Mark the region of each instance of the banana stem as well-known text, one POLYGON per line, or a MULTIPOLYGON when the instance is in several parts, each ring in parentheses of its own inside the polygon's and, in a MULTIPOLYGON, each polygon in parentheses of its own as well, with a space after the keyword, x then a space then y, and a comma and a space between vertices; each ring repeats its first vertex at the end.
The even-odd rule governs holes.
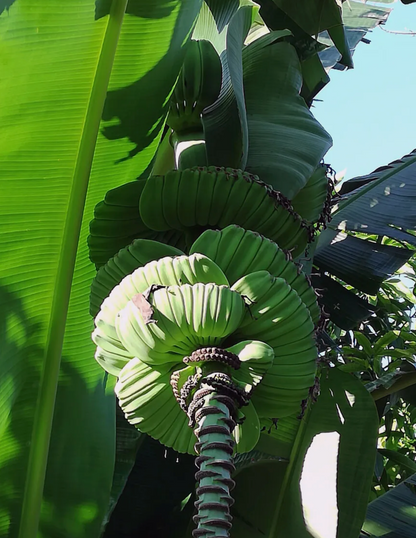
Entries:
POLYGON ((197 425, 195 432, 199 442, 195 445, 195 449, 199 455, 196 460, 196 464, 199 469, 195 475, 198 484, 197 493, 198 499, 195 503, 198 513, 193 519, 198 526, 193 532, 194 538, 198 538, 206 536, 228 538, 231 527, 231 516, 229 510, 234 501, 230 495, 234 485, 231 475, 235 469, 233 462, 233 451, 234 443, 232 432, 235 425, 232 415, 236 407, 235 403, 232 398, 219 392, 202 387, 195 393, 193 401, 198 400, 198 409, 195 414, 197 425))

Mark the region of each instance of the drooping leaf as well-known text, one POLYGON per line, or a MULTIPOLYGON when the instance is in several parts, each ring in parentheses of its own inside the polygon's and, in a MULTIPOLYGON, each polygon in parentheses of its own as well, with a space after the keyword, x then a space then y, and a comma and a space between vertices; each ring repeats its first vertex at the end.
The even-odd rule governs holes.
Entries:
POLYGON ((294 21, 307 33, 312 36, 327 31, 336 48, 337 48, 342 57, 340 62, 349 67, 352 67, 352 61, 349 44, 344 30, 342 12, 338 2, 335 0, 298 0, 294 2, 291 0, 272 0, 276 5, 294 21))
POLYGON ((242 470, 238 475, 237 485, 234 494, 236 501, 234 508, 234 528, 239 538, 267 536, 273 537, 320 538, 331 536, 338 538, 356 538, 364 520, 375 460, 378 425, 377 411, 371 397, 358 379, 334 369, 323 372, 321 383, 321 395, 300 424, 296 440, 293 446, 290 463, 270 461, 242 470), (263 493, 253 496, 253 490, 263 493))
POLYGON ((339 194, 347 196, 345 201, 340 203, 332 219, 331 228, 382 235, 416 246, 416 213, 414 209, 416 204, 416 150, 400 159, 378 169, 369 175, 352 179, 344 184, 339 194))
POLYGON ((209 163, 216 166, 231 166, 244 169, 248 150, 248 129, 244 98, 242 52, 244 42, 258 9, 253 5, 242 6, 234 15, 227 26, 223 31, 225 40, 224 45, 225 49, 222 55, 223 75, 223 82, 221 92, 218 100, 204 112, 202 119, 209 163))
MULTIPOLYGON (((376 7, 371 4, 374 3, 360 2, 353 0, 347 0, 342 3, 342 17, 344 28, 344 36, 352 55, 360 42, 369 43, 369 40, 365 37, 367 33, 379 25, 385 23, 391 11, 392 10, 384 7, 376 7)), ((329 46, 319 54, 321 61, 326 71, 332 68, 342 70, 349 66, 344 63, 341 53, 332 37, 325 32, 319 36, 319 40, 329 46), (335 46, 330 42, 334 41, 335 46)))
POLYGON ((314 262, 321 269, 330 273, 358 289, 370 294, 376 294, 383 280, 397 271, 413 254, 412 250, 377 243, 349 235, 341 231, 337 232, 327 229, 320 236, 317 249, 314 258, 314 262), (320 243, 332 236, 332 242, 328 245, 320 247, 320 243))
POLYGON ((110 1, 110 14, 96 19, 94 2, 83 0, 56 1, 18 0, 0 15, 1 48, 8 60, 2 69, 1 95, 13 95, 13 100, 2 106, 0 112, 4 135, 1 146, 1 169, 6 181, 2 221, 6 231, 1 240, 2 259, 1 274, 4 300, 2 335, 2 354, 7 370, 2 368, 1 446, 0 467, 2 484, 8 484, 1 491, 0 534, 15 537, 29 538, 37 533, 37 507, 26 504, 28 500, 41 502, 43 485, 42 467, 48 444, 48 416, 52 413, 66 316, 67 322, 39 530, 44 537, 69 536, 73 538, 98 536, 108 505, 114 460, 114 398, 104 392, 103 372, 93 361, 94 347, 90 341, 91 323, 88 312, 88 291, 95 269, 88 261, 86 238, 93 208, 107 190, 136 177, 147 168, 157 147, 165 115, 165 104, 174 84, 183 56, 183 48, 200 6, 200 1, 186 0, 168 9, 165 1, 129 2, 130 8, 149 9, 146 19, 130 11, 124 18, 100 129, 100 120, 125 2, 110 1), (46 372, 42 387, 42 406, 35 409, 42 369, 46 372), (95 154, 82 224, 83 207, 94 146, 95 154), (19 524, 22 502, 32 515, 19 524), (77 244, 79 245, 69 308, 68 301, 77 244), (29 448, 34 465, 28 472, 29 448), (31 438, 35 410, 38 418, 31 438), (146 102, 151 89, 152 101, 146 102))
POLYGON ((288 43, 276 41, 282 38, 281 32, 267 34, 248 46, 243 52, 244 84, 249 134, 249 150, 246 170, 259 175, 260 179, 271 185, 290 199, 305 185, 332 143, 330 136, 314 118, 299 93, 302 85, 301 67, 294 47, 288 43), (268 73, 267 79, 262 75, 268 73))
POLYGON ((333 213, 331 222, 327 229, 320 235, 314 261, 321 268, 330 272, 360 290, 370 293, 376 293, 382 281, 399 269, 411 256, 414 251, 409 249, 367 241, 361 236, 357 237, 346 234, 344 230, 390 237, 398 241, 416 246, 416 222, 414 208, 416 201, 416 150, 401 159, 379 168, 370 175, 358 177, 344 183, 339 193, 345 197, 333 213))
POLYGON ((397 538, 414 538, 415 534, 416 518, 416 473, 402 483, 370 503, 368 507, 366 519, 363 526, 363 531, 359 538, 376 538, 380 537, 397 538))

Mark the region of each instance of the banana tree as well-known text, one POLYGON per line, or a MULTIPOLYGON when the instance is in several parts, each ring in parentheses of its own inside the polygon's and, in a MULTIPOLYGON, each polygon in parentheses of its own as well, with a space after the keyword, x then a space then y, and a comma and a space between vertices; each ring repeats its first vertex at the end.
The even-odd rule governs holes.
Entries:
MULTIPOLYGON (((266 21, 276 7, 285 13, 285 3, 261 2, 261 18, 252 2, 180 1, 67 1, 64 6, 37 0, 0 3, 0 31, 7 67, 3 91, 12 101, 2 108, 3 123, 10 126, 2 146, 3 174, 11 186, 5 199, 2 278, 4 353, 1 383, 2 487, 1 536, 46 536, 98 536, 107 513, 113 478, 115 422, 114 384, 121 407, 132 424, 177 451, 198 454, 196 535, 229 533, 233 467, 243 479, 254 471, 234 454, 260 450, 259 465, 272 456, 271 468, 279 479, 268 496, 276 504, 265 521, 268 536, 299 532, 292 527, 304 517, 301 512, 285 523, 286 503, 299 496, 299 471, 308 449, 301 441, 321 434, 325 419, 307 405, 311 386, 315 383, 317 350, 313 335, 320 315, 312 288, 299 263, 305 261, 308 245, 329 216, 327 169, 319 163, 330 145, 330 137, 311 115, 308 105, 327 79, 317 54, 325 45, 310 36, 342 23, 336 2, 329 2, 324 26, 306 26, 288 10, 286 29, 266 21), (92 284, 90 310, 95 318, 96 363, 90 335, 93 321, 88 312, 88 293, 95 271, 88 259, 86 240, 95 205, 95 215, 90 227, 89 256, 99 270, 92 284), (270 429, 270 419, 280 419, 275 436, 261 433, 270 429), (295 419, 305 402, 305 421, 295 419)), ((246 495, 236 488, 236 500, 248 517, 239 517, 238 534, 253 533, 255 509, 246 513, 246 495)), ((372 432, 362 454, 370 454, 375 435, 373 409, 368 404, 366 429, 372 432)), ((332 38, 346 64, 351 61, 340 29, 332 38)), ((338 443, 349 457, 354 450, 345 427, 338 443)), ((347 532, 353 533, 362 518, 362 501, 347 532)), ((322 401, 323 409, 338 410, 340 401, 322 401)), ((349 519, 344 498, 342 517, 349 519)), ((362 473, 364 493, 369 477, 362 473)))
MULTIPOLYGON (((299 60, 287 30, 269 33, 241 50, 253 20, 253 7, 243 6, 229 19, 225 41, 216 30, 214 14, 204 7, 193 35, 211 39, 190 46, 172 99, 168 122, 177 170, 130 183, 108 193, 96 209, 89 240, 90 255, 99 270, 91 291, 91 313, 97 316, 93 339, 97 345, 96 360, 118 380, 115 389, 128 421, 178 452, 197 453, 197 507, 195 536, 209 534, 227 536, 231 526, 230 512, 234 444, 238 454, 248 452, 258 445, 261 430, 269 426, 269 419, 283 419, 301 411, 315 380, 317 351, 312 335, 320 317, 316 299, 302 270, 293 263, 293 257, 299 257, 328 216, 330 194, 325 166, 318 165, 328 145, 328 138, 299 96, 301 85, 299 60), (292 128, 297 139, 304 141, 295 163, 284 140, 292 128), (228 163, 258 173, 268 184, 252 174, 219 165, 228 163), (276 66, 267 82, 259 78, 267 64, 276 66), (290 114, 296 114, 297 124, 290 126, 290 114), (214 47, 223 61, 215 60, 214 47), (239 60, 230 65, 234 53, 239 60)), ((279 508, 261 531, 269 535, 295 530, 282 521, 283 496, 296 469, 287 469, 285 486, 277 487, 279 508)), ((369 453, 376 434, 374 412, 370 402, 366 430, 370 424, 369 453)), ((162 170, 163 152, 154 169, 162 170)), ((357 531, 356 520, 348 532, 357 531)))

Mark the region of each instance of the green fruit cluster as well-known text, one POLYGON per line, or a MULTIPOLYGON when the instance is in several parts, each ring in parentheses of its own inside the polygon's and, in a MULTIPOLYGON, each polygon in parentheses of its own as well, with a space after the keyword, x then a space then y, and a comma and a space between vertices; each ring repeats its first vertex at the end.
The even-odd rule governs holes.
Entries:
POLYGON ((256 445, 263 423, 271 417, 285 417, 299 412, 302 400, 306 399, 315 380, 317 352, 314 337, 315 324, 319 317, 315 294, 308 280, 286 253, 271 240, 235 225, 230 225, 222 230, 205 230, 191 246, 189 255, 184 255, 171 247, 151 240, 139 239, 123 249, 104 266, 99 269, 91 290, 91 309, 94 315, 99 307, 93 339, 97 346, 96 359, 107 372, 118 377, 116 392, 126 417, 141 430, 180 452, 194 453, 195 434, 187 425, 188 419, 175 398, 175 392, 180 393, 189 379, 199 379, 207 370, 209 363, 187 362, 186 358, 198 349, 218 346, 238 356, 242 366, 235 371, 228 365, 220 364, 216 367, 231 376, 235 384, 247 394, 249 403, 240 409, 240 419, 233 433, 239 453, 250 450, 256 445), (153 249, 157 259, 148 261, 153 249), (151 314, 150 319, 143 309, 143 303, 151 314), (175 390, 170 386, 175 378, 175 390))
POLYGON ((163 176, 152 176, 148 179, 129 183, 108 192, 105 200, 96 206, 94 218, 90 226, 89 246, 91 260, 99 267, 104 264, 122 248, 138 238, 149 239, 169 244, 186 251, 206 228, 219 229, 235 224, 263 235, 278 244, 280 248, 290 250, 294 258, 302 254, 313 234, 313 228, 295 212, 289 200, 259 180, 257 176, 233 169, 216 167, 198 168, 186 170, 174 170, 163 176))
MULTIPOLYGON (((127 419, 142 431, 180 452, 194 453, 195 433, 188 425, 193 396, 213 373, 231 381, 240 408, 233 433, 238 453, 249 451, 256 445, 261 430, 271 419, 297 414, 315 381, 317 351, 315 343, 315 329, 320 317, 320 309, 308 278, 293 260, 303 255, 318 226, 324 223, 329 197, 326 167, 320 166, 305 186, 291 201, 252 174, 230 168, 201 166, 178 170, 132 182, 110 191, 96 208, 89 235, 90 256, 98 271, 91 288, 90 311, 95 320, 93 339, 97 347, 95 358, 106 371, 118 378, 116 394, 127 419)), ((202 135, 200 117, 203 109, 217 98, 221 84, 221 65, 209 55, 217 55, 207 42, 192 42, 173 96, 168 121, 176 137, 202 135)))
POLYGON ((211 42, 204 40, 190 40, 182 68, 170 102, 170 106, 167 124, 179 135, 190 132, 197 132, 202 131, 201 115, 204 109, 214 103, 218 97, 221 89, 222 79, 222 65, 219 57, 211 42))

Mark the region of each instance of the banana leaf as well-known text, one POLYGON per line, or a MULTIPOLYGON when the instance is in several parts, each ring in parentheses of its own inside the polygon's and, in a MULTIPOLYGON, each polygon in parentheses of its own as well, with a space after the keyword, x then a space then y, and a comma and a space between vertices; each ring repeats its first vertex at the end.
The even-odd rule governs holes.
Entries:
POLYGON ((354 231, 385 236, 416 246, 416 150, 411 153, 385 166, 379 168, 369 175, 347 181, 340 190, 340 194, 345 197, 345 201, 341 202, 338 209, 333 215, 330 227, 350 231, 354 231))
POLYGON ((89 286, 96 270, 88 260, 86 239, 93 208, 107 190, 136 177, 149 166, 158 145, 166 114, 166 103, 180 68, 186 43, 200 7, 198 0, 167 3, 163 0, 132 0, 125 15, 126 1, 58 0, 18 0, 0 4, 0 40, 4 59, 0 84, 3 101, 0 113, 3 128, 0 155, 4 193, 2 197, 2 221, 1 308, 0 450, 0 536, 33 538, 39 534, 46 538, 64 537, 71 538, 98 536, 108 507, 114 465, 115 403, 110 390, 106 392, 104 375, 94 360, 94 347, 90 339, 92 321, 88 313, 89 286))
POLYGON ((298 0, 294 2, 291 0, 273 0, 277 7, 292 19, 303 31, 312 36, 320 34, 326 31, 341 55, 340 62, 348 67, 352 67, 352 59, 349 44, 344 29, 341 9, 336 0, 298 0))
POLYGON ((369 504, 366 518, 360 538, 376 538, 380 537, 397 538, 414 538, 416 534, 416 474, 413 475, 394 488, 373 501, 369 504))
MULTIPOLYGON (((327 247, 319 248, 320 240, 314 258, 314 262, 322 270, 332 274, 358 289, 372 295, 376 295, 382 282, 389 276, 395 273, 412 255, 414 251, 404 248, 382 244, 349 235, 341 231, 332 231, 332 241, 327 247)), ((330 236, 331 230, 327 229, 322 235, 330 236)))
MULTIPOLYGON (((385 24, 392 9, 378 6, 374 6, 366 2, 360 2, 353 0, 343 1, 342 8, 342 15, 345 37, 352 56, 359 42, 369 43, 369 39, 365 38, 366 34, 376 27, 381 24, 385 24)), ((329 47, 319 54, 321 60, 324 67, 327 71, 332 68, 339 70, 344 70, 347 66, 342 57, 341 52, 332 42, 332 36, 325 32, 318 37, 320 41, 329 47)))
POLYGON ((258 10, 257 6, 248 0, 247 4, 234 11, 234 2, 226 2, 216 6, 213 17, 206 13, 207 7, 202 9, 192 37, 208 39, 213 43, 221 57, 223 72, 223 79, 221 91, 219 98, 213 105, 205 110, 202 117, 208 160, 209 164, 244 169, 247 158, 248 146, 248 129, 244 98, 242 52, 245 39, 258 10))
POLYGON ((246 170, 259 176, 261 180, 271 185, 290 199, 304 186, 332 144, 332 139, 311 113, 300 94, 302 83, 301 67, 295 48, 288 43, 281 41, 283 32, 272 32, 254 42, 243 50, 244 89, 248 123, 249 146, 246 170), (262 75, 267 72, 267 79, 262 75))
MULTIPOLYGON (((357 378, 333 368, 322 372, 321 393, 318 400, 300 423, 295 439, 287 430, 286 443, 292 443, 290 462, 265 460, 240 472, 237 477, 237 484, 234 494, 236 501, 234 508, 234 533, 240 538, 252 537, 323 538, 330 536, 336 538, 357 538, 365 516, 375 460, 378 425, 378 415, 372 398, 357 378)), ((283 453, 287 451, 282 436, 277 450, 283 453)))
MULTIPOLYGON (((385 166, 380 167, 370 174, 351 179, 343 184, 340 190, 341 200, 332 215, 332 219, 327 229, 320 234, 314 257, 314 264, 324 271, 331 273, 359 290, 376 295, 382 281, 399 269, 413 255, 414 250, 405 246, 416 247, 416 220, 414 208, 416 204, 416 149, 409 154, 385 166), (403 248, 366 240, 364 234, 369 234, 389 237, 403 244, 403 248), (347 232, 359 232, 361 236, 352 236, 347 232)), ((344 292, 333 290, 332 294, 323 292, 322 300, 327 311, 334 310, 337 304, 341 303, 344 292)), ((351 325, 342 310, 337 310, 337 324, 342 327, 351 325)))

